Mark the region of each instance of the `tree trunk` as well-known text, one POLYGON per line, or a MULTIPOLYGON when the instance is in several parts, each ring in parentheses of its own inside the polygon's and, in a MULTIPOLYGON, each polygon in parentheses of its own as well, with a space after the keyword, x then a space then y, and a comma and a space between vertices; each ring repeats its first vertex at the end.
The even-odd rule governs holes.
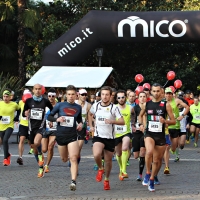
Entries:
POLYGON ((25 60, 25 30, 23 22, 22 15, 25 9, 26 5, 26 0, 18 0, 17 5, 18 3, 18 69, 19 77, 21 81, 21 85, 23 88, 26 82, 26 77, 25 60))

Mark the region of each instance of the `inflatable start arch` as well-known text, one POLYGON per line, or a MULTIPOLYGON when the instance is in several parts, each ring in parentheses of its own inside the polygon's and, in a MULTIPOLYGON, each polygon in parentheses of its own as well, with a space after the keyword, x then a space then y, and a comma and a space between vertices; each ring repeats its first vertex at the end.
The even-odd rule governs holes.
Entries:
POLYGON ((142 42, 200 42, 200 11, 180 11, 170 12, 166 11, 146 12, 127 12, 105 11, 91 11, 86 15, 75 25, 68 31, 46 48, 43 53, 42 66, 67 66, 74 65, 86 57, 96 48, 103 44, 114 43, 112 44, 142 42))

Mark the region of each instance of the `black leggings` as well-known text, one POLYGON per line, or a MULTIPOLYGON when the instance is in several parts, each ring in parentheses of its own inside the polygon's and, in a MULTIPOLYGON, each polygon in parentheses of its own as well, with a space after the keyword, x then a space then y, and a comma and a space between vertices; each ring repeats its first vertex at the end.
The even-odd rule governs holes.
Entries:
POLYGON ((0 136, 3 144, 4 154, 4 159, 8 159, 6 158, 10 155, 8 151, 9 150, 8 141, 8 140, 13 132, 13 128, 8 128, 4 131, 0 131, 0 136))

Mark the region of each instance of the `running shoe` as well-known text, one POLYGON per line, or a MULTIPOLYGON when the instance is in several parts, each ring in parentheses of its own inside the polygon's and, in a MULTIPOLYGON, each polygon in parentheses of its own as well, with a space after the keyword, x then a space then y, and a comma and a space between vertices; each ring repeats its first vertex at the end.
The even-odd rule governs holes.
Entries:
POLYGON ((32 147, 28 153, 29 154, 34 154, 32 147))
POLYGON ((50 172, 49 167, 48 165, 45 165, 44 168, 45 173, 49 173, 50 172))
POLYGON ((19 157, 18 156, 17 162, 19 165, 23 165, 23 159, 19 157))
POLYGON ((155 191, 154 186, 154 180, 149 180, 148 185, 148 190, 152 192, 154 192, 155 191))
POLYGON ((179 161, 179 157, 176 157, 174 161, 174 162, 178 162, 179 161))
POLYGON ((11 153, 7 158, 9 165, 11 164, 11 153))
POLYGON ((157 176, 154 176, 154 185, 160 185, 160 183, 157 176))
POLYGON ((125 172, 123 173, 122 171, 122 175, 124 178, 128 178, 128 174, 125 172))
POLYGON ((39 168, 37 177, 40 178, 44 177, 45 171, 44 173, 44 168, 39 168))
POLYGON ((126 166, 129 166, 130 164, 128 159, 126 166))
POLYGON ((103 181, 102 180, 102 177, 104 173, 104 172, 103 168, 102 170, 98 170, 96 177, 96 181, 99 182, 103 181))
POLYGON ((124 176, 123 178, 122 173, 119 173, 119 180, 122 181, 124 180, 124 176))
POLYGON ((76 181, 72 180, 70 185, 70 189, 71 191, 75 191, 76 189, 76 181))
POLYGON ((139 174, 136 180, 138 181, 142 181, 142 176, 140 175, 139 174))
POLYGON ((170 171, 168 167, 165 167, 164 172, 164 174, 170 174, 170 171))
POLYGON ((150 174, 146 174, 143 180, 142 185, 147 186, 151 175, 150 174))
POLYGON ((44 158, 43 154, 39 154, 38 157, 38 164, 39 166, 43 166, 44 164, 44 158))
POLYGON ((3 162, 4 167, 5 166, 9 166, 10 164, 9 160, 8 159, 4 159, 3 162))
POLYGON ((186 144, 189 144, 190 142, 190 140, 186 140, 186 144))
POLYGON ((104 180, 104 190, 110 190, 110 187, 109 180, 104 180))
POLYGON ((195 148, 198 147, 197 143, 194 143, 194 146, 195 148))

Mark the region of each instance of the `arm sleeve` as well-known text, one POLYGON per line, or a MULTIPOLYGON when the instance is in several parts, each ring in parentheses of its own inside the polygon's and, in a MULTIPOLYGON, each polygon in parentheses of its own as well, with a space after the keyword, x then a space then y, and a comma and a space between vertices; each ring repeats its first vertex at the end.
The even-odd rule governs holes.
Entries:
POLYGON ((58 118, 54 118, 54 115, 59 112, 59 105, 61 104, 57 103, 53 108, 53 111, 52 109, 49 115, 48 114, 47 120, 52 122, 56 122, 56 119, 58 118))
POLYGON ((187 125, 189 123, 190 124, 193 118, 191 112, 190 114, 190 110, 187 115, 188 116, 187 121, 187 125))
POLYGON ((17 109, 17 114, 14 119, 15 122, 18 122, 19 121, 19 117, 21 112, 21 109, 19 109, 18 111, 17 109))

